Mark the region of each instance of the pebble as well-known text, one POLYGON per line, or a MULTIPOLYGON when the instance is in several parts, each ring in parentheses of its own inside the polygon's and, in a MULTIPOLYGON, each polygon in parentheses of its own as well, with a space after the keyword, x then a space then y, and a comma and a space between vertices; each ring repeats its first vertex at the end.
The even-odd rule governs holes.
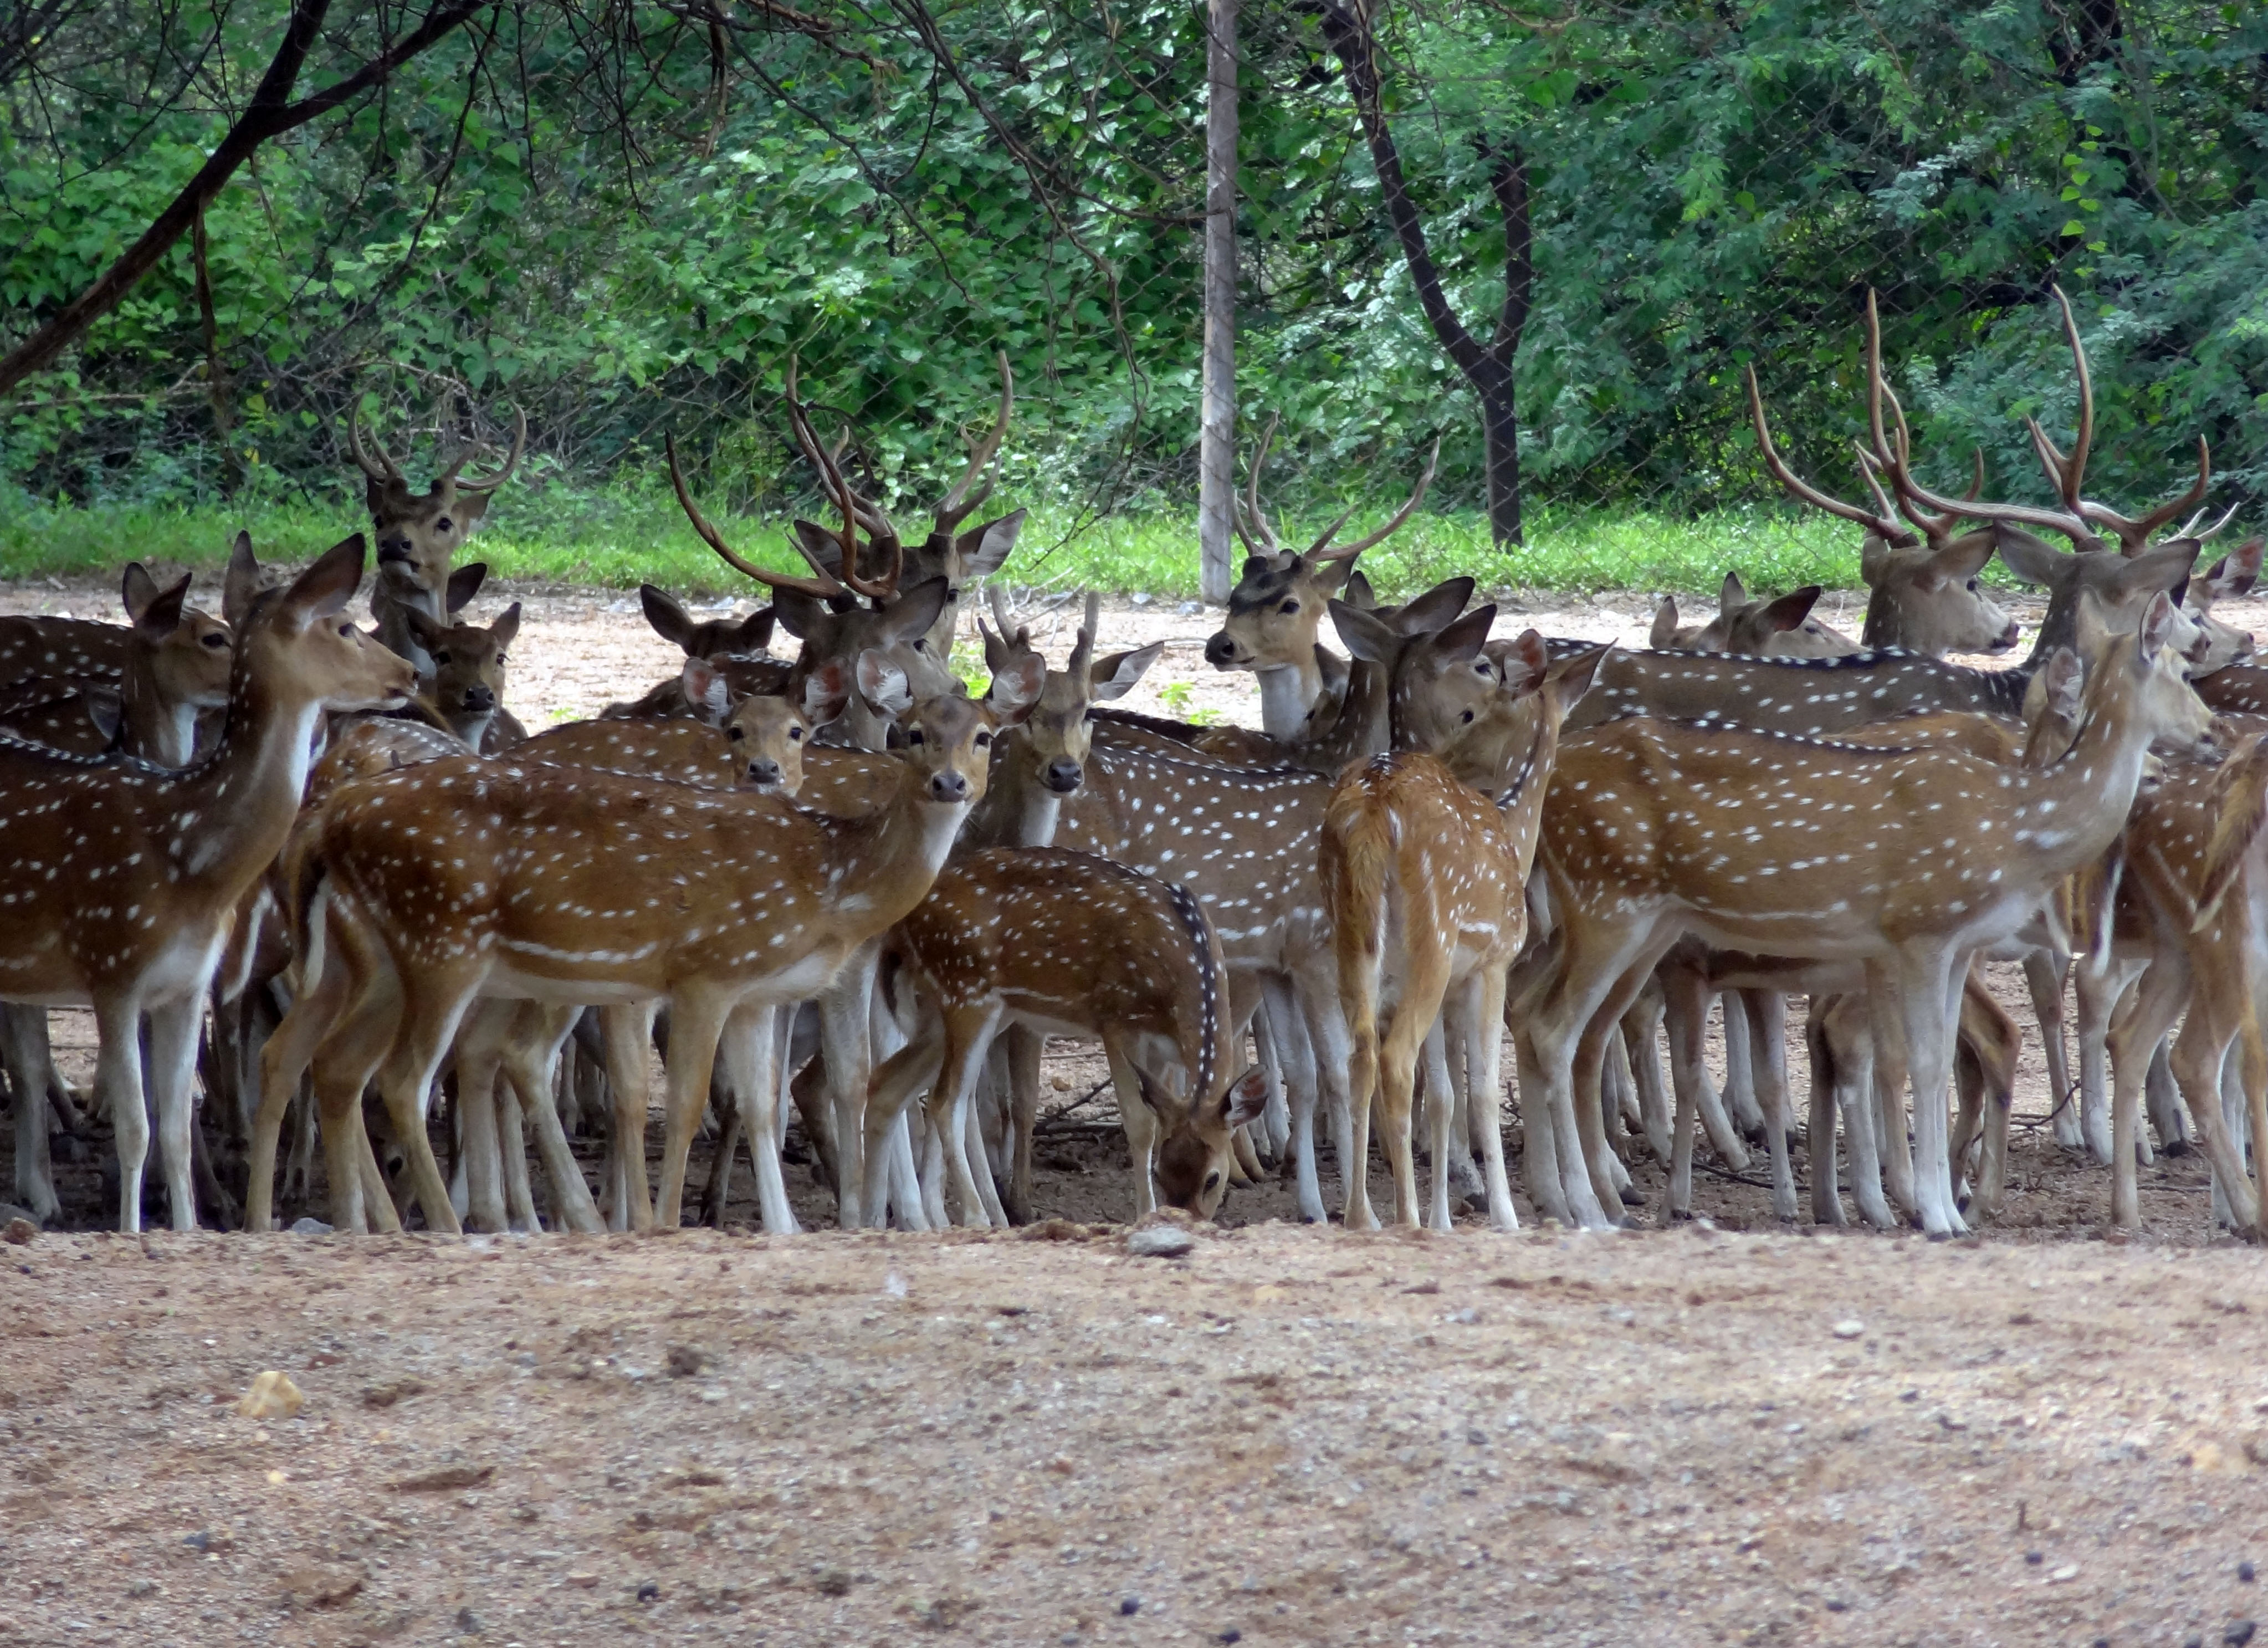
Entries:
POLYGON ((1136 592, 1130 596, 1130 603, 1136 607, 1144 607, 1151 604, 1153 599, 1152 595, 1146 592, 1136 592))
POLYGON ((460 1634, 470 1636, 482 1635, 483 1629, 482 1622, 468 1606, 460 1609, 455 1617, 455 1627, 460 1634))
POLYGON ((2051 1583, 2065 1583, 2075 1578, 2080 1571, 2077 1563, 2066 1563, 2050 1571, 2048 1578, 2051 1583))
MULTIPOLYGON (((1187 617, 1197 615, 1204 610, 1202 603, 1195 600, 1185 600, 1178 605, 1176 608, 1177 615, 1187 617)), ((1224 1640, 1233 1640, 1233 1637, 1224 1640)))
POLYGON ((1127 1250, 1133 1255, 1169 1258, 1185 1255, 1194 1248, 1195 1240, 1189 1232, 1172 1225, 1162 1224, 1138 1228, 1127 1237, 1127 1250))
POLYGON ((184 1537, 180 1542, 184 1546, 202 1553, 209 1550, 210 1543, 210 1531, 199 1530, 184 1537))
POLYGON ((299 1412, 305 1402, 304 1395, 287 1374, 271 1369, 259 1374, 235 1408, 239 1417, 256 1420, 291 1416, 299 1412))
POLYGON ((653 1601, 659 1600, 660 1593, 659 1585, 652 1580, 640 1584, 636 1595, 637 1600, 641 1602, 653 1601))
POLYGON ((2233 1622, 2224 1631, 2222 1640, 2227 1648, 2243 1648, 2253 1640, 2257 1629, 2255 1622, 2248 1619, 2233 1622))
POLYGON ((311 1217, 303 1216, 288 1227, 288 1233, 299 1236, 328 1235, 333 1233, 333 1226, 311 1217))
POLYGON ((2248 1559, 2242 1561, 2237 1564, 2236 1574, 2240 1582, 2247 1584, 2254 1583, 2257 1578, 2257 1570, 2254 1563, 2248 1559))
POLYGON ((27 1218, 18 1217, 9 1219, 0 1233, 10 1245, 28 1246, 39 1233, 38 1226, 27 1218))
POLYGON ((1832 1328, 1833 1336, 1842 1340, 1850 1340, 1860 1337, 1866 1331, 1866 1323, 1857 1319, 1848 1319, 1835 1324, 1832 1328))
POLYGON ((1130 1617, 1138 1614, 1141 1605, 1140 1598, 1134 1596, 1129 1596, 1122 1600, 1118 1610, 1121 1615, 1130 1617))

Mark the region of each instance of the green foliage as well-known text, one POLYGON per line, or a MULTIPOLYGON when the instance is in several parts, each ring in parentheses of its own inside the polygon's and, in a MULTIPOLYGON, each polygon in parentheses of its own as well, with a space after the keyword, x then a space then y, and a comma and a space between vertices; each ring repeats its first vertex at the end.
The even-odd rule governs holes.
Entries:
MULTIPOLYGON (((673 434, 704 504, 779 554, 771 519, 821 507, 777 411, 791 359, 828 432, 848 431, 860 482, 917 531, 997 394, 992 352, 1007 352, 1019 394, 998 497, 1037 511, 1016 564, 1030 576, 1178 593, 1190 585, 1204 92, 1202 6, 954 0, 930 9, 815 5, 828 30, 707 27, 644 3, 591 30, 571 8, 496 9, 404 69, 385 92, 263 148, 208 213, 210 274, 232 437, 219 440, 186 241, 0 423, 0 566, 74 565, 106 536, 188 541, 247 511, 302 548, 338 535, 360 511, 339 437, 353 397, 418 461, 526 408, 536 449, 483 551, 547 576, 718 582, 659 482, 662 437, 673 434)), ((1420 317, 1341 82, 1308 11, 1248 5, 1243 24, 1241 401, 1285 420, 1269 491, 1302 521, 1397 497, 1433 434, 1445 437, 1434 509, 1370 562, 1396 577, 1482 568, 1489 583, 1712 586, 1727 555, 1766 583, 1848 570, 1845 528, 1741 511, 1779 507, 1748 430, 1740 369, 1757 365, 1780 438, 1807 474, 1855 497, 1862 291, 1881 289, 1887 351, 1926 479, 1953 485, 1981 445, 1998 494, 2045 499, 2021 418, 2069 438, 2075 385, 2047 287, 2072 292, 2094 364, 2099 418, 2089 492, 2131 508, 2179 486, 2205 435, 2229 501, 2268 489, 2268 10, 2186 0, 2076 8, 1782 0, 1576 9, 1546 30, 1498 5, 1383 8, 1388 110, 1448 292, 1478 332, 1500 299, 1504 246, 1482 147, 1515 144, 1529 164, 1537 283, 1518 369, 1533 544, 1498 556, 1477 527, 1483 441, 1469 396, 1420 317)), ((210 151, 271 51, 282 0, 228 0, 193 15, 135 0, 86 0, 45 47, 47 73, 0 82, 0 342, 23 337, 126 248, 210 151)), ((307 85, 346 73, 400 13, 339 0, 307 85)))

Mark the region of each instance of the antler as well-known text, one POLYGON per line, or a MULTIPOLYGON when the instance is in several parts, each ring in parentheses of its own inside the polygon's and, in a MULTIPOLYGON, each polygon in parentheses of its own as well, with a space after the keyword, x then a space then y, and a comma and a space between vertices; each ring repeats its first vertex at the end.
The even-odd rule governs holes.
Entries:
POLYGON ((1094 647, 1099 631, 1099 595, 1091 589, 1086 596, 1084 619, 1065 669, 1085 689, 1088 673, 1092 665, 1094 647))
POLYGON ((1232 494, 1232 521, 1237 533, 1254 555, 1270 555, 1280 552, 1280 542, 1261 510, 1259 497, 1260 478, 1281 416, 1271 411, 1248 467, 1246 493, 1241 507, 1232 494))
POLYGON ((880 604, 896 595, 903 567, 903 548, 898 533, 877 505, 856 494, 842 473, 838 460, 848 444, 831 452, 821 444, 797 394, 799 372, 797 359, 792 355, 786 372, 784 401, 798 445, 820 475, 821 482, 843 515, 843 526, 836 535, 842 548, 842 579, 850 590, 880 604), (869 581, 859 573, 858 566, 858 530, 864 527, 872 546, 889 555, 889 570, 884 577, 869 581))
POLYGON ((436 482, 437 488, 444 482, 453 482, 459 492, 481 493, 490 492, 501 486, 512 476, 525 450, 526 437, 526 423, 524 409, 516 407, 513 441, 502 467, 492 474, 460 479, 458 475, 467 461, 484 448, 485 443, 476 442, 468 446, 445 471, 436 482))
POLYGON ((1879 488, 1871 485, 1879 510, 1871 513, 1862 506, 1845 502, 1800 478, 1784 460, 1771 439, 1754 364, 1745 367, 1745 378, 1754 427, 1767 470, 1788 493, 1800 502, 1858 524, 1896 545, 1911 546, 1915 536, 1897 521, 1879 488))
POLYGON ((362 442, 359 418, 359 397, 350 404, 348 434, 349 452, 353 460, 370 480, 381 483, 394 482, 407 486, 406 476, 381 445, 374 460, 365 450, 362 442))
POLYGON ((1437 436, 1429 452, 1425 466, 1411 495, 1383 526, 1353 544, 1328 548, 1331 539, 1353 511, 1350 510, 1322 533, 1306 553, 1307 558, 1323 563, 1351 559, 1390 536, 1408 519, 1421 502, 1437 469, 1440 438, 1437 436))
POLYGON ((674 452, 674 437, 665 435, 665 445, 670 475, 676 495, 696 531, 726 563, 742 574, 777 591, 804 594, 818 600, 829 600, 851 593, 842 582, 814 562, 814 578, 775 572, 756 566, 735 552, 699 510, 693 499, 674 452))
POLYGON ((970 461, 962 475, 935 509, 935 530, 940 534, 949 533, 990 494, 996 472, 994 466, 1011 422, 1013 394, 1012 374, 1005 350, 995 350, 1002 386, 998 415, 989 434, 969 445, 970 461))

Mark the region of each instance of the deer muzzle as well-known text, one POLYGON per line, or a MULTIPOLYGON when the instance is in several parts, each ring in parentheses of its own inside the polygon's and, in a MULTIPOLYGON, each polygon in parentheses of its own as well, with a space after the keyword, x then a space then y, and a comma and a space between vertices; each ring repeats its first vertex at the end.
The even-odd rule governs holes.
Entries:
POLYGON ((1234 638, 1224 630, 1213 634, 1205 644, 1204 653, 1207 662, 1218 669, 1232 669, 1249 661, 1234 638))
POLYGON ((969 788, 968 779, 956 771, 940 771, 932 776, 929 786, 932 798, 939 802, 956 803, 967 800, 969 788))
POLYGON ((1083 778, 1083 769, 1079 764, 1067 760, 1057 760, 1050 762, 1045 771, 1044 783, 1049 790, 1056 794, 1068 795, 1079 790, 1083 778))

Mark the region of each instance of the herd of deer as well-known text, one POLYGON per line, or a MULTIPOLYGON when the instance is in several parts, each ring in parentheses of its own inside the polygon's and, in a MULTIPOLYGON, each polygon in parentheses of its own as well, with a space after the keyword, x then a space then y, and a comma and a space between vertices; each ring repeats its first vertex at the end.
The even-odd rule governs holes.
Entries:
POLYGON ((1263 436, 1237 517, 1250 553, 1208 660, 1258 676, 1263 732, 1160 721, 1114 709, 1160 647, 1097 657, 1095 600, 1062 668, 1043 658, 993 584, 983 697, 947 668, 964 595, 1009 555, 1022 512, 963 528, 990 489, 1013 391, 917 543, 852 487, 789 386, 785 415, 841 525, 794 526, 807 575, 768 571, 735 552, 668 467, 691 525, 772 601, 745 620, 701 622, 649 585, 646 617, 687 655, 681 673, 596 719, 527 733, 502 705, 518 606, 483 627, 460 617, 485 569, 453 561, 525 447, 480 477, 460 458, 422 495, 349 423, 379 546, 372 633, 345 615, 364 570, 359 533, 285 580, 237 541, 218 620, 129 566, 125 624, 0 619, 0 1048, 14 1106, 16 1199, 51 1218, 50 1131, 81 1121, 48 1055, 47 1008, 91 1004, 100 1036, 94 1096, 115 1130, 121 1226, 138 1229, 151 1115, 173 1224, 237 1216, 205 1135, 248 1143, 244 1224, 270 1229, 278 1166, 306 1183, 318 1137, 338 1229, 397 1229, 413 1202, 431 1229, 676 1226, 696 1133, 719 1129, 703 1214, 720 1218, 741 1140, 768 1229, 795 1229, 781 1164, 789 1101, 843 1225, 1028 1220, 1044 1037, 1101 1041, 1134 1161, 1134 1205, 1212 1214, 1229 1184, 1284 1160, 1303 1218, 1327 1218, 1314 1125, 1329 1121, 1347 1223, 1374 1225, 1365 1172, 1374 1104, 1399 1220, 1447 1228, 1464 1196, 1515 1225, 1498 1116, 1504 1034, 1516 1050, 1525 1188, 1537 1213, 1588 1227, 1621 1218, 1638 1149, 1669 1166, 1668 1212, 1687 1211, 1697 1131, 1734 1168, 1765 1142, 1776 1214, 1798 1215, 1784 1041, 1786 997, 1808 999, 1810 1210, 1840 1224, 1838 1126, 1859 1217, 1953 1232, 2003 1194, 2016 1028, 1978 981, 1984 960, 2022 960, 2048 1050, 2058 1140, 2112 1166, 2111 1218, 2134 1223, 2145 1093, 2159 1148, 2203 1147, 2223 1225, 2260 1228, 2250 1154, 2268 1140, 2268 1068, 2255 1004, 2268 923, 2268 673, 2210 607, 2258 573, 2258 540, 2197 576, 2206 482, 2136 518, 2086 497, 2092 388, 2067 305, 2080 416, 2069 453, 2030 426, 2056 505, 1957 498, 1919 482, 1868 302, 1863 504, 1806 483, 1775 448, 1751 373, 1755 429, 1769 471, 1797 498, 1861 526, 1868 608, 1856 644, 1810 616, 1817 590, 1756 602, 1729 577, 1718 617, 1692 629, 1665 602, 1646 651, 1491 634, 1468 578, 1382 607, 1353 565, 1419 504, 1433 467, 1379 532, 1285 549, 1260 507, 1263 436), (1942 660, 2015 647, 2019 631, 1977 578, 1993 555, 2050 599, 2029 658, 1995 671, 1942 660), (667 1073, 657 1192, 645 1154, 650 1048, 667 1073), (611 1141, 594 1196, 567 1129, 603 1115, 611 1141), (1720 1092, 1702 1058, 1710 1001, 1721 994, 1728 1068, 1720 1092), (427 1115, 446 1076, 453 1173, 444 1173, 427 1115), (1421 1200, 1411 1141, 1422 1092, 1431 1177, 1421 1200), (2066 1056, 2066 989, 2076 987, 2079 1077, 2066 1056))

